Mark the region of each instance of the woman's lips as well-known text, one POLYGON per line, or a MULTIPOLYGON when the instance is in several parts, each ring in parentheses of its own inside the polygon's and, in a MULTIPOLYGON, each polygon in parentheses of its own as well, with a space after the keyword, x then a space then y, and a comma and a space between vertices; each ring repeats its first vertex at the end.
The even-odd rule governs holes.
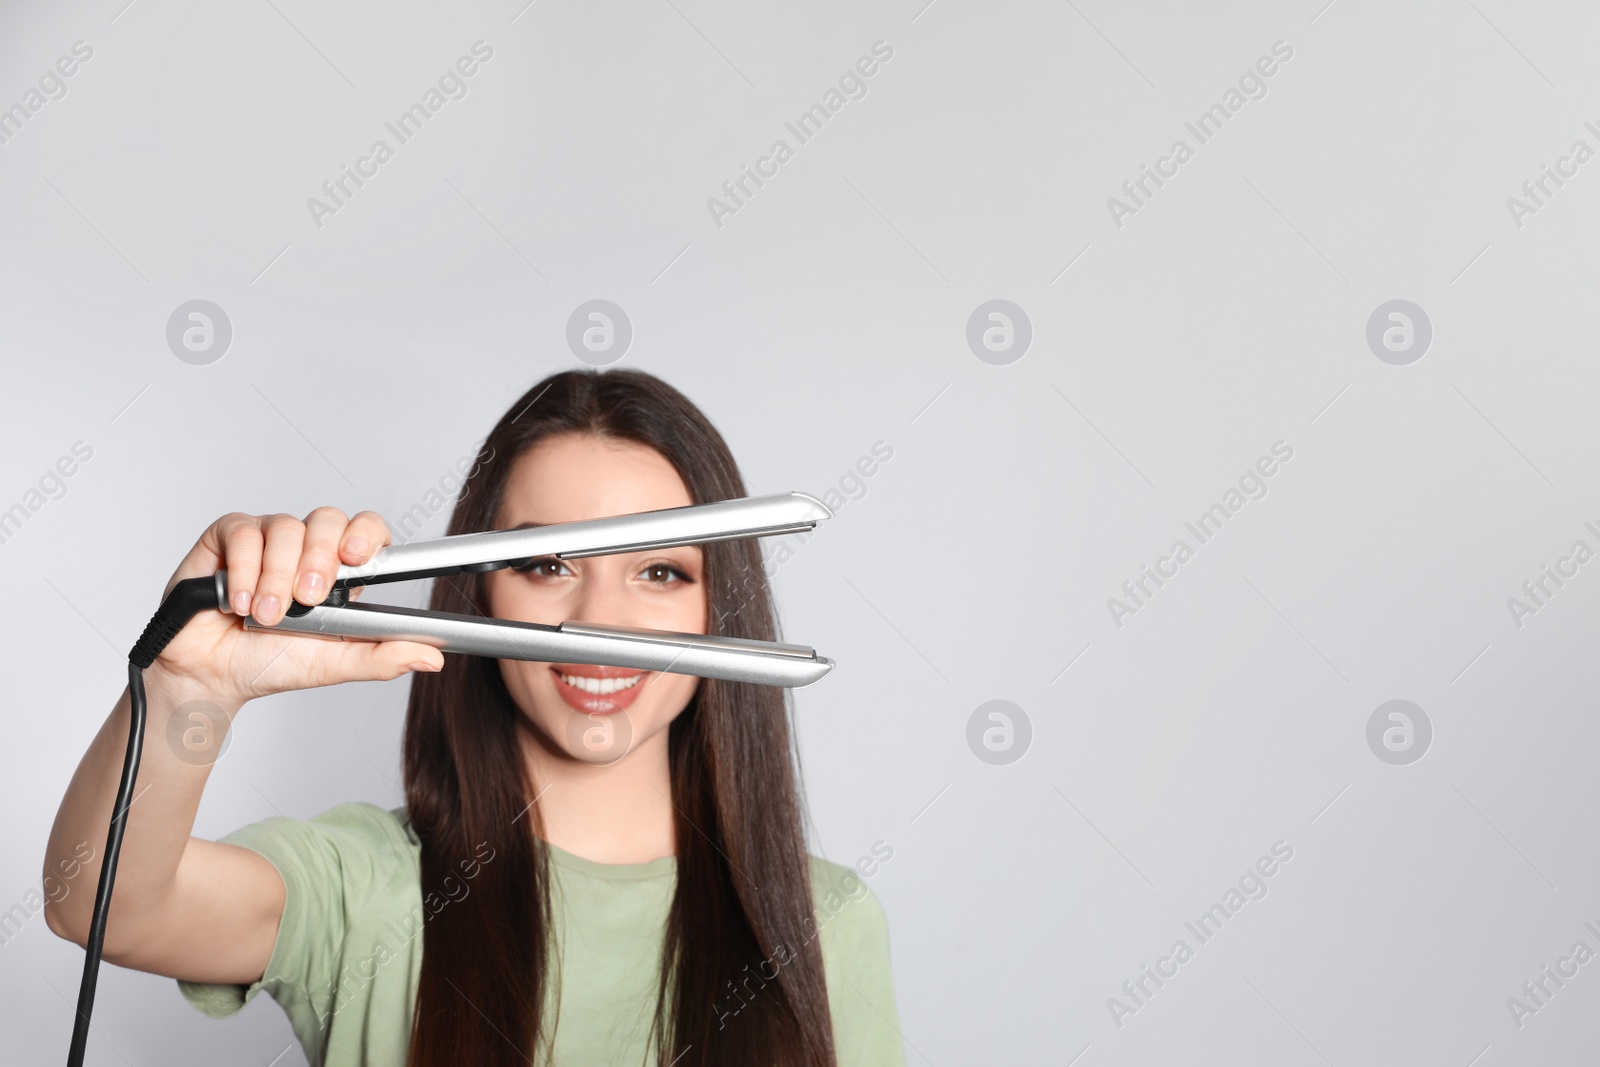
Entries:
POLYGON ((575 710, 588 714, 606 715, 624 711, 635 701, 646 684, 647 672, 588 665, 552 665, 551 672, 554 687, 564 701, 575 710), (608 693, 592 693, 570 683, 563 677, 563 673, 589 680, 612 679, 636 679, 631 686, 608 693))

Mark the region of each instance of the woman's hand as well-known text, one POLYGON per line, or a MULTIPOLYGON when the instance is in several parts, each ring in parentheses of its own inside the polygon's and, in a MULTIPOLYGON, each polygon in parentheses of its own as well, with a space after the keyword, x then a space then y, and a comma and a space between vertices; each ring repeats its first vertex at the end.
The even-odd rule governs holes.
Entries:
POLYGON ((412 670, 439 670, 444 653, 426 644, 404 641, 329 640, 245 630, 241 621, 249 614, 264 626, 280 623, 293 600, 313 606, 325 600, 340 564, 361 565, 391 540, 387 524, 379 514, 366 510, 349 519, 337 508, 320 507, 302 521, 285 514, 264 515, 226 514, 208 527, 172 575, 162 597, 180 580, 209 575, 226 568, 228 598, 233 614, 203 610, 172 639, 147 673, 158 676, 157 684, 175 684, 237 707, 254 698, 278 692, 363 680, 388 680, 412 670))

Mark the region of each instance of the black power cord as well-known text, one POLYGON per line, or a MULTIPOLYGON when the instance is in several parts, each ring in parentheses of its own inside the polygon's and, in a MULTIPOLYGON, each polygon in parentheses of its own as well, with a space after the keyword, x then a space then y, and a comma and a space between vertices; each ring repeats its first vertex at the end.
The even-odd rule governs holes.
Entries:
POLYGON ((86 947, 86 956, 68 1062, 69 1067, 82 1067, 103 947, 108 910, 131 797, 138 770, 146 725, 147 707, 142 675, 176 634, 199 612, 226 604, 223 571, 216 575, 180 580, 167 595, 129 655, 128 682, 130 697, 130 717, 128 741, 121 778, 110 822, 86 947))

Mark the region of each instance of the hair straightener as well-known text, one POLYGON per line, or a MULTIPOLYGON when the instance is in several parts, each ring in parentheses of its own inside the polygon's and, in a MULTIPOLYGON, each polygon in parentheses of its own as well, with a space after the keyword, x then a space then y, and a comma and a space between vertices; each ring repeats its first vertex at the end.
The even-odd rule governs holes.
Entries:
MULTIPOLYGON (((791 688, 806 686, 824 676, 835 664, 808 646, 569 621, 548 625, 350 601, 350 590, 359 586, 498 569, 548 557, 571 559, 810 530, 833 513, 821 502, 805 493, 791 492, 530 528, 464 534, 382 548, 360 566, 341 565, 326 599, 313 607, 293 601, 284 619, 269 627, 246 617, 245 629, 338 639, 415 641, 450 652, 494 658, 616 666, 791 688)), ((189 620, 205 609, 230 612, 225 572, 178 581, 164 599, 129 655, 130 726, 126 753, 96 892, 68 1065, 81 1067, 85 1051, 112 887, 143 742, 147 711, 142 673, 189 620)))

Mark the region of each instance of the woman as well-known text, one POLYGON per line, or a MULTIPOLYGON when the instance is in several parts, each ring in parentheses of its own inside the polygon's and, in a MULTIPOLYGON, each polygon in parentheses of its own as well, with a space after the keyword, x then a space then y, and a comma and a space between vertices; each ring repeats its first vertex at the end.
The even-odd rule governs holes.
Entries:
MULTIPOLYGON (((806 854, 784 690, 676 674, 457 656, 415 642, 330 642, 242 629, 242 615, 275 625, 290 602, 321 603, 341 564, 361 564, 390 538, 381 516, 319 508, 307 517, 226 515, 204 532, 171 581, 227 569, 232 615, 203 612, 173 640, 145 676, 150 722, 104 942, 104 960, 177 978, 184 996, 208 1016, 229 1016, 265 988, 286 1011, 311 1064, 662 1064, 903 1065, 882 907, 855 871, 806 854), (271 817, 211 842, 189 836, 211 761, 179 757, 167 742, 169 721, 204 724, 210 708, 232 718, 248 700, 283 690, 413 675, 403 741, 406 805, 389 811, 365 802, 344 803, 310 820, 271 817)), ((488 436, 451 516, 448 534, 566 522, 743 497, 745 485, 721 435, 680 392, 640 370, 558 372, 515 402, 488 436)), ((541 559, 510 569, 435 581, 432 609, 551 624, 568 619, 774 641, 777 626, 756 543, 749 539, 576 560, 541 559)), ((46 870, 81 841, 103 842, 127 740, 126 691, 76 771, 51 833, 46 870)), ((70 893, 46 910, 50 929, 83 945, 93 894, 70 893)), ((893 854, 880 841, 862 871, 893 854)))

